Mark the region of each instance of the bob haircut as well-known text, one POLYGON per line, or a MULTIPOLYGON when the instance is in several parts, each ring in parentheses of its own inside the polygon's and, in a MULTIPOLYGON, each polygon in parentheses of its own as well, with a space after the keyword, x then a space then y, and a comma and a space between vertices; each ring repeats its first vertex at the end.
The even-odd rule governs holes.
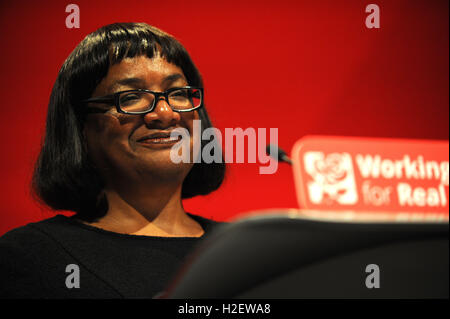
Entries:
MULTIPOLYGON (((56 210, 76 211, 77 217, 87 221, 93 221, 105 215, 108 209, 108 203, 103 192, 104 182, 92 163, 87 152, 83 130, 87 109, 82 101, 90 97, 101 80, 107 75, 110 65, 118 63, 124 59, 142 55, 152 58, 157 52, 169 62, 181 68, 190 86, 204 87, 201 76, 184 47, 172 36, 156 28, 143 23, 114 23, 103 27, 86 36, 69 56, 61 67, 50 97, 47 116, 44 141, 36 163, 32 181, 32 189, 37 199, 56 210)), ((182 198, 188 198, 198 195, 205 195, 219 188, 223 181, 225 172, 225 165, 223 159, 221 163, 195 163, 182 184, 182 198)), ((203 130, 212 126, 204 105, 198 111, 203 130)), ((209 141, 202 141, 201 150, 209 141)))

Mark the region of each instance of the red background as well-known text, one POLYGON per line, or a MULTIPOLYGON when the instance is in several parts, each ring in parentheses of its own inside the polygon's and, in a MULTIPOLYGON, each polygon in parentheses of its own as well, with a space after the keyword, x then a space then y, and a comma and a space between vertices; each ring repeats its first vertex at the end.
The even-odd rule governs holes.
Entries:
MULTIPOLYGON (((186 47, 204 77, 208 110, 215 126, 223 132, 225 128, 278 128, 279 145, 289 152, 296 140, 307 134, 435 139, 449 139, 449 4, 447 0, 345 1, 232 0, 224 1, 74 1, 80 8, 81 28, 67 29, 65 8, 71 1, 19 1, 0 3, 1 95, 1 192, 0 233, 29 222, 53 216, 55 212, 39 206, 31 199, 29 185, 33 163, 38 153, 43 131, 48 98, 58 71, 64 60, 85 35, 103 25, 115 22, 148 22, 176 36, 186 47), (381 29, 368 29, 365 25, 365 6, 371 3, 379 5, 381 12, 381 29)), ((186 211, 219 220, 228 220, 249 210, 297 207, 291 167, 281 163, 275 175, 259 175, 258 164, 230 164, 223 187, 213 194, 185 201, 186 211)))

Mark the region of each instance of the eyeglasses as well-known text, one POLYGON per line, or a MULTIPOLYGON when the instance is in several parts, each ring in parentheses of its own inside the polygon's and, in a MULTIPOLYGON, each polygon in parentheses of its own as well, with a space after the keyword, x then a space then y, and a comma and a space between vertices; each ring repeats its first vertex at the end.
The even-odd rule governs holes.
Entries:
MULTIPOLYGON (((115 93, 110 95, 92 98, 82 101, 86 103, 105 103, 116 106, 117 111, 121 113, 138 115, 139 114, 146 114, 153 111, 158 101, 163 97, 174 112, 188 112, 193 111, 201 107, 203 103, 203 88, 186 86, 184 87, 172 88, 164 92, 154 92, 146 89, 128 90, 115 93)), ((93 113, 103 113, 107 111, 107 109, 98 107, 89 107, 88 112, 93 113)))

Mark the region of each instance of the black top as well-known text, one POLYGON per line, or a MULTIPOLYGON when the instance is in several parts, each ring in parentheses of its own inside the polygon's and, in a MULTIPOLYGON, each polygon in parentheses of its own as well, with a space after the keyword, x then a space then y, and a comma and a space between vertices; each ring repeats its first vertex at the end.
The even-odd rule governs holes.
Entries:
POLYGON ((84 224, 72 218, 61 215, 17 228, 0 237, 0 298, 151 298, 161 292, 170 281, 186 255, 214 228, 221 224, 199 216, 189 215, 201 225, 205 233, 202 237, 156 237, 121 234, 104 230, 84 224), (76 283, 77 265, 79 270, 79 288, 73 287, 76 283), (66 287, 66 279, 68 283, 71 288, 66 287))

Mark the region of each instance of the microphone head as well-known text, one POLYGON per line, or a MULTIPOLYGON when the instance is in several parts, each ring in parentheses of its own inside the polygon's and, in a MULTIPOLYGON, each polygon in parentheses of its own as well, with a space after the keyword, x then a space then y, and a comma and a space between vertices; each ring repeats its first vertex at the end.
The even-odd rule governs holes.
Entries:
POLYGON ((270 156, 271 156, 278 161, 282 162, 286 162, 290 164, 291 164, 291 161, 287 155, 285 151, 278 147, 278 145, 274 144, 270 144, 266 146, 266 153, 270 156), (272 149, 272 153, 271 151, 272 149))

